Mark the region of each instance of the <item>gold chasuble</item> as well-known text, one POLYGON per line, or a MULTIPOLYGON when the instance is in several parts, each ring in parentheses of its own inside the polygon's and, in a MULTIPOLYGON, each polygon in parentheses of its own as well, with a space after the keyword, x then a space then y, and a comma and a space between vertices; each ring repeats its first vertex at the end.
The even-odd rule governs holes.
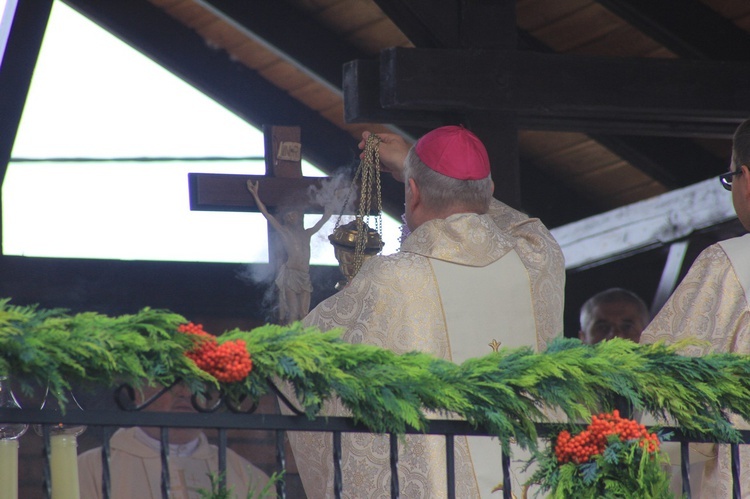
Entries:
MULTIPOLYGON (((490 343, 495 339, 504 347, 530 346, 540 349, 562 332, 563 310, 564 262, 560 248, 542 223, 493 200, 489 214, 460 214, 427 222, 415 230, 404 242, 400 252, 394 255, 373 257, 367 260, 349 286, 316 307, 305 319, 305 324, 327 330, 342 327, 345 341, 381 346, 400 354, 417 350, 459 363, 471 357, 491 354, 490 343)), ((386 498, 391 496, 388 437, 368 434, 343 434, 342 439, 343 496, 350 498, 386 498)), ((444 436, 408 436, 399 446, 399 482, 402 498, 438 498, 447 496, 447 486, 444 436)), ((501 497, 502 491, 490 495, 491 488, 502 482, 499 441, 488 437, 456 438, 456 497, 501 497)), ((324 434, 290 432, 289 436, 306 493, 312 499, 331 497, 333 489, 332 437, 324 434)), ((347 415, 339 402, 334 400, 323 412, 328 415, 347 415)), ((520 496, 520 477, 514 476, 513 491, 520 496)))
MULTIPOLYGON (((686 275, 662 309, 642 334, 641 343, 652 343, 656 341, 672 342, 691 337, 708 344, 687 347, 684 353, 690 355, 703 355, 714 352, 750 353, 750 306, 748 300, 750 289, 750 234, 713 244, 703 251, 695 261, 686 275)), ((710 459, 706 461, 700 492, 692 487, 693 497, 708 499, 732 498, 732 488, 729 445, 690 445, 710 459)), ((750 498, 750 449, 743 444, 740 448, 742 466, 740 480, 743 498, 750 498)), ((739 429, 749 429, 746 422, 732 418, 739 429)))

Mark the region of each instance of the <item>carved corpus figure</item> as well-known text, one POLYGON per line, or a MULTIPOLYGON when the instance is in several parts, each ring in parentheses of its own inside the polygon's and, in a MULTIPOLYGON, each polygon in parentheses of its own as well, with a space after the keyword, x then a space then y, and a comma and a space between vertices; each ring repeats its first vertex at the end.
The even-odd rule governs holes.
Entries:
POLYGON ((247 188, 253 196, 260 211, 275 230, 279 233, 286 255, 286 260, 280 267, 275 281, 279 292, 279 319, 282 324, 287 324, 304 318, 309 313, 311 294, 313 290, 309 273, 310 247, 311 238, 330 218, 332 214, 330 207, 326 205, 325 212, 315 225, 308 229, 304 228, 304 213, 300 210, 289 210, 284 215, 281 222, 269 212, 259 196, 259 183, 248 179, 247 188))

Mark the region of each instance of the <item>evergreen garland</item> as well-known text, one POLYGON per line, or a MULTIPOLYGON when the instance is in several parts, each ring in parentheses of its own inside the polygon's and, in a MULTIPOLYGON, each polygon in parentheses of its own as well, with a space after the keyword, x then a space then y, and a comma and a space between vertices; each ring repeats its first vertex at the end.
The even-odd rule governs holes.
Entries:
POLYGON ((41 309, 37 306, 15 306, 6 298, 0 300, 0 376, 11 375, 19 382, 26 393, 31 393, 35 388, 46 387, 59 399, 62 407, 67 401, 66 394, 74 384, 83 383, 113 386, 120 380, 140 386, 144 379, 170 386, 176 379, 183 378, 196 390, 205 382, 213 382, 212 378, 198 368, 183 353, 194 344, 187 335, 175 334, 178 324, 186 322, 182 316, 170 312, 146 308, 134 315, 111 317, 91 312, 69 315, 63 309, 41 309))
POLYGON ((219 342, 243 339, 254 365, 248 377, 237 383, 220 384, 184 355, 194 346, 194 336, 176 331, 187 319, 169 311, 146 308, 133 315, 111 317, 91 312, 70 315, 62 310, 46 310, 33 306, 12 306, 7 299, 0 300, 0 375, 12 375, 28 389, 47 386, 64 404, 66 390, 79 383, 113 386, 124 381, 138 387, 143 381, 168 385, 182 379, 196 392, 217 386, 230 400, 255 399, 269 392, 268 378, 290 383, 307 415, 313 418, 329 398, 338 396, 354 418, 375 432, 403 433, 408 426, 424 430, 427 410, 445 416, 456 415, 497 436, 506 445, 511 437, 523 446, 535 448, 537 434, 534 422, 543 422, 552 411, 564 413, 570 420, 588 420, 593 412, 609 409, 607 401, 618 395, 630 401, 634 407, 673 421, 689 433, 704 434, 723 442, 739 442, 740 434, 724 417, 731 412, 750 420, 750 356, 722 353, 692 358, 675 353, 683 344, 668 346, 663 344, 641 345, 617 339, 589 346, 573 339, 558 339, 543 353, 534 353, 530 348, 506 349, 458 365, 417 351, 402 355, 374 346, 346 343, 340 339, 340 331, 323 332, 297 323, 289 326, 266 325, 248 332, 235 329, 218 337, 219 342))

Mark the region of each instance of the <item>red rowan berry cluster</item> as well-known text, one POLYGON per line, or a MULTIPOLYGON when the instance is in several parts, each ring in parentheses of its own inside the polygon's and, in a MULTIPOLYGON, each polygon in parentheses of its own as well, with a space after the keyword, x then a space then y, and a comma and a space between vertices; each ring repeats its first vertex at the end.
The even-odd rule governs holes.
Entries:
POLYGON ((654 433, 649 434, 645 426, 640 424, 633 420, 621 418, 617 409, 612 412, 593 416, 591 424, 577 435, 573 437, 566 429, 558 435, 555 451, 558 462, 562 463, 573 462, 578 464, 588 462, 593 456, 602 454, 607 446, 609 435, 618 435, 621 441, 638 440, 639 445, 649 452, 655 452, 659 447, 659 437, 654 433))
POLYGON ((199 368, 214 376, 219 381, 225 383, 237 382, 245 379, 252 369, 252 361, 243 340, 237 340, 229 341, 219 344, 216 337, 204 331, 202 325, 191 323, 178 326, 178 331, 196 336, 194 348, 184 354, 193 360, 199 368))

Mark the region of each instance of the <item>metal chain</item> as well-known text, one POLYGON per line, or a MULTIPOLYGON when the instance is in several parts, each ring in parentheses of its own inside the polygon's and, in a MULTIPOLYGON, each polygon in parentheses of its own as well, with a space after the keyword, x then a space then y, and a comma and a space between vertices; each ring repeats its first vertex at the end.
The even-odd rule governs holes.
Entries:
POLYGON ((369 232, 364 229, 366 219, 369 223, 372 198, 373 180, 376 185, 376 192, 378 211, 375 220, 375 227, 382 242, 382 199, 381 184, 379 172, 379 146, 381 139, 375 134, 371 134, 366 140, 362 158, 357 172, 361 177, 362 188, 357 219, 357 235, 355 245, 354 273, 358 272, 363 262, 369 232))

